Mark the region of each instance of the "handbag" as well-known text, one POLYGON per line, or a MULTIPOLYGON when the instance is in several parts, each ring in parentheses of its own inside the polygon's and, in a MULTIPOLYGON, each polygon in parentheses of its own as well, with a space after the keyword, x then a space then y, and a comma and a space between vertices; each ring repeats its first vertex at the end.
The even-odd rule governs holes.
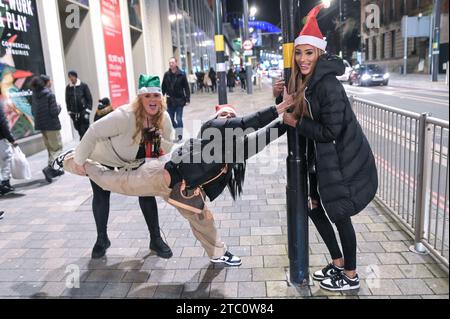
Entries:
POLYGON ((226 164, 222 169, 217 176, 198 186, 194 187, 188 187, 186 181, 184 180, 174 186, 168 200, 168 203, 176 207, 181 208, 194 213, 198 214, 202 214, 204 209, 205 205, 206 194, 203 187, 220 178, 222 176, 227 174, 228 170, 228 165, 226 164))
POLYGON ((18 146, 17 147, 13 147, 13 156, 11 168, 12 172, 11 171, 13 179, 26 180, 30 180, 32 177, 31 168, 29 163, 27 160, 25 155, 18 146))

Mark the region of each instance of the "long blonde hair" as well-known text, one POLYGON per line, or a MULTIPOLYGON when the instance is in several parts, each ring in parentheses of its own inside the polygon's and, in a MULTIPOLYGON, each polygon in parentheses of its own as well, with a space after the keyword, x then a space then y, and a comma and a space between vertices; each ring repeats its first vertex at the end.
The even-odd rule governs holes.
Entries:
MULTIPOLYGON (((293 95, 294 99, 294 103, 295 107, 293 112, 297 120, 303 117, 311 117, 308 108, 307 103, 305 100, 305 91, 315 71, 317 65, 317 61, 312 70, 308 75, 304 77, 301 72, 300 68, 296 61, 295 47, 294 49, 293 57, 292 66, 293 64, 292 72, 288 87, 288 92, 293 95)), ((325 52, 318 48, 314 48, 316 54, 319 58, 325 52)))
MULTIPOLYGON (((133 134, 133 139, 136 144, 140 144, 142 139, 142 133, 144 128, 146 124, 147 115, 144 106, 141 101, 141 99, 138 95, 131 105, 136 117, 136 130, 134 136, 133 134)), ((160 109, 157 114, 153 117, 152 124, 155 128, 159 129, 163 128, 165 116, 164 115, 167 109, 166 99, 163 95, 160 109)))

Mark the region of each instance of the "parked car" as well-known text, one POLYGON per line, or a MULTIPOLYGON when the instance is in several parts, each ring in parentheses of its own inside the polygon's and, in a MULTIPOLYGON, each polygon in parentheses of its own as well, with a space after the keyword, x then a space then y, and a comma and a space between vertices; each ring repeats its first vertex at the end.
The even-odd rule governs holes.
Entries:
POLYGON ((350 83, 351 85, 355 84, 359 86, 380 85, 388 85, 390 76, 389 73, 385 72, 380 66, 373 64, 363 64, 355 67, 350 77, 350 83))
POLYGON ((342 76, 338 76, 337 79, 342 82, 346 82, 350 81, 350 77, 353 70, 353 69, 350 64, 347 60, 343 60, 345 67, 345 72, 342 76))

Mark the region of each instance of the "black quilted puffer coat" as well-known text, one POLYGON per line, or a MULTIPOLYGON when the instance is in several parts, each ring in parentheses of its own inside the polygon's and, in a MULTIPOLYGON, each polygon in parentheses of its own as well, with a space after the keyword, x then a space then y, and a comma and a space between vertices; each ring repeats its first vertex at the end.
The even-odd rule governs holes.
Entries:
POLYGON ((321 198, 321 204, 332 222, 336 222, 344 218, 355 215, 362 211, 374 198, 378 188, 377 170, 373 153, 360 125, 352 109, 343 86, 335 77, 343 73, 345 68, 342 60, 335 56, 324 54, 319 60, 312 78, 305 92, 311 118, 305 117, 299 122, 298 127, 299 134, 313 141, 310 145, 314 145, 315 162, 319 193, 321 198))

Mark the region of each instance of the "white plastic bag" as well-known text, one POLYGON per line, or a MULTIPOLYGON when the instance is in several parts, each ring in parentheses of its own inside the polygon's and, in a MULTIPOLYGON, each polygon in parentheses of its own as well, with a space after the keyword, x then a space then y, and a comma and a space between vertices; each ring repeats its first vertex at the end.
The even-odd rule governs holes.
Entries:
POLYGON ((13 151, 12 168, 11 166, 12 172, 12 176, 14 179, 23 180, 30 180, 32 177, 31 169, 30 165, 27 160, 25 154, 23 153, 19 147, 13 147, 13 151))

